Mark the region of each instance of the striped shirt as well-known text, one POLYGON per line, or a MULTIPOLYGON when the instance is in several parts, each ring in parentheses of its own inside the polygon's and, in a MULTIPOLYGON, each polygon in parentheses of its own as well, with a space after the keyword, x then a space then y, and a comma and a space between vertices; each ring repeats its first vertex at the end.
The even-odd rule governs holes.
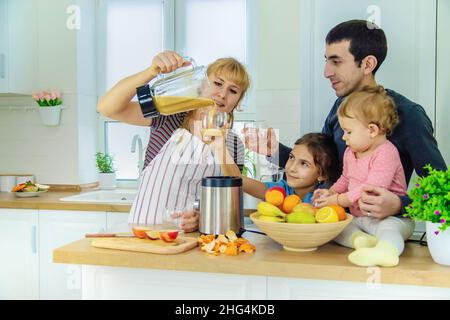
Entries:
MULTIPOLYGON (((175 131, 181 127, 185 118, 188 113, 179 113, 172 115, 164 116, 162 115, 152 120, 150 135, 145 157, 144 168, 153 160, 160 151, 166 142, 168 141, 175 131)), ((231 155, 241 171, 244 164, 244 145, 239 137, 234 131, 229 129, 227 139, 227 147, 231 155)))
POLYGON ((129 215, 129 223, 143 225, 161 224, 163 215, 167 208, 174 208, 185 211, 192 210, 194 201, 200 197, 200 185, 203 177, 222 175, 220 164, 215 158, 210 146, 206 144, 188 131, 184 129, 177 129, 142 173, 139 189, 129 215))

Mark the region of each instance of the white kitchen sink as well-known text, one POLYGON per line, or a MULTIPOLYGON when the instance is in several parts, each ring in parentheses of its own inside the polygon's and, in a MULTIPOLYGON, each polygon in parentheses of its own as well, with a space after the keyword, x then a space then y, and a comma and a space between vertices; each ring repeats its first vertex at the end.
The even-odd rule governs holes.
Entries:
POLYGON ((102 190, 84 193, 77 195, 60 198, 60 201, 75 202, 86 202, 109 203, 132 204, 137 194, 137 190, 118 189, 114 190, 102 190))

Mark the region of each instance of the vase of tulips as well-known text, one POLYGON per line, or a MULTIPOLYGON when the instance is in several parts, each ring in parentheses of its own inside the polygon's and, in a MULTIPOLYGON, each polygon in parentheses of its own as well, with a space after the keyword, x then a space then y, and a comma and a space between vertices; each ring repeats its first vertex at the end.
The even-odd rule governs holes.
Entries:
POLYGON ((62 105, 61 94, 58 90, 52 90, 50 91, 45 91, 37 92, 33 93, 32 97, 34 101, 38 104, 39 108, 39 112, 42 123, 47 126, 58 126, 60 122, 61 109, 62 105))

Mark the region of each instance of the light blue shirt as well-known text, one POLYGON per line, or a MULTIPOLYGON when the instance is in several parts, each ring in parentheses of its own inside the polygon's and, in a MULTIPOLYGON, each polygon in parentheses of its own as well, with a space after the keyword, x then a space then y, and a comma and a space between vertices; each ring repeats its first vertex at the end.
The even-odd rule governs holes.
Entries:
MULTIPOLYGON (((289 186, 285 180, 280 180, 276 182, 265 182, 266 188, 267 189, 268 189, 275 186, 283 188, 285 191, 287 196, 294 194, 296 194, 295 193, 294 189, 289 186)), ((312 201, 313 192, 310 192, 303 197, 302 202, 307 203, 311 203, 312 201)))

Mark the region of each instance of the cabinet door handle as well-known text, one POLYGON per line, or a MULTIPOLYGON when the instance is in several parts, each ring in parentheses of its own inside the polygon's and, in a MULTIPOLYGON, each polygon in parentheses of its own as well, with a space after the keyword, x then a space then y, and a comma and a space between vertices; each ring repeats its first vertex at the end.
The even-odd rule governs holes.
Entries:
POLYGON ((6 54, 2 53, 0 55, 0 78, 5 79, 5 67, 6 69, 5 62, 6 62, 5 55, 6 54))
POLYGON ((32 226, 31 239, 31 249, 33 254, 36 254, 37 252, 37 226, 35 225, 32 226))

